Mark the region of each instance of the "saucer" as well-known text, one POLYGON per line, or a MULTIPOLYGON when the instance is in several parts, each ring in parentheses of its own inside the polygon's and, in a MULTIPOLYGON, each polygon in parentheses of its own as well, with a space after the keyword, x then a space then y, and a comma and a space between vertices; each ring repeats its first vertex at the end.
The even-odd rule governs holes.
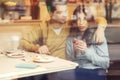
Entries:
POLYGON ((23 55, 25 54, 16 52, 12 52, 7 54, 5 54, 9 57, 16 58, 21 58, 25 56, 23 55))

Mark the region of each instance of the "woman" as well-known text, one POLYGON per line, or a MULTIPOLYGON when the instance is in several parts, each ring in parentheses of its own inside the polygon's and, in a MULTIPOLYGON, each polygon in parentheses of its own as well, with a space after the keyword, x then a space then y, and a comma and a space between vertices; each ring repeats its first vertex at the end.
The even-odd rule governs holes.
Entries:
POLYGON ((105 71, 109 66, 109 60, 108 49, 106 40, 101 44, 96 44, 94 39, 93 38, 93 34, 94 36, 95 29, 92 29, 88 28, 88 24, 86 16, 87 15, 84 9, 83 9, 79 6, 78 6, 75 11, 74 13, 74 17, 75 15, 76 17, 74 21, 77 25, 76 26, 72 26, 70 30, 70 34, 67 40, 66 47, 67 57, 69 60, 77 62, 79 65, 77 69, 76 67, 75 74, 76 80, 104 80, 106 79, 105 75, 105 71))

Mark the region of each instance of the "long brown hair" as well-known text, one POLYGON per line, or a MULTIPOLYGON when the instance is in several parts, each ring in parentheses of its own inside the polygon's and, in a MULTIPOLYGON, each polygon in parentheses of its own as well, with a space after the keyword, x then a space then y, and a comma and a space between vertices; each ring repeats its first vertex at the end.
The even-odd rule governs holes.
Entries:
POLYGON ((77 22, 78 18, 77 14, 80 13, 85 13, 83 14, 87 15, 85 11, 84 5, 80 5, 74 10, 73 15, 74 17, 72 21, 71 21, 70 34, 72 36, 78 36, 80 33, 80 31, 78 27, 77 26, 77 22))
MULTIPOLYGON (((77 21, 78 19, 77 14, 80 13, 84 13, 85 16, 87 16, 87 12, 86 14, 84 6, 80 7, 82 6, 78 6, 74 11, 73 15, 74 15, 75 18, 73 18, 71 27, 70 28, 70 33, 69 37, 76 37, 82 34, 81 33, 81 32, 77 26, 77 21), (76 25, 75 26, 75 24, 76 24, 76 25)), ((92 41, 94 33, 96 29, 97 28, 87 28, 85 31, 83 37, 82 35, 82 39, 86 41, 87 45, 89 45, 93 44, 93 39, 92 41)))

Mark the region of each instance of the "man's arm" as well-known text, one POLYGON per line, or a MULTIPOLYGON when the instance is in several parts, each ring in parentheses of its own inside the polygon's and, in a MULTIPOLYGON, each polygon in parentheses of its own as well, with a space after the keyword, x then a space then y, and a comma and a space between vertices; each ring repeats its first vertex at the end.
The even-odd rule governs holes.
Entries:
POLYGON ((90 5, 92 6, 88 9, 91 9, 88 11, 92 13, 90 14, 93 15, 94 19, 95 22, 98 27, 94 35, 94 40, 95 38, 96 43, 100 44, 103 43, 105 38, 104 37, 104 31, 107 26, 107 21, 104 16, 100 15, 97 14, 100 14, 98 10, 99 10, 98 7, 93 4, 94 5, 90 5))
POLYGON ((105 30, 107 26, 107 22, 105 18, 103 17, 96 17, 95 19, 95 23, 96 22, 98 27, 94 35, 94 40, 95 38, 96 43, 100 44, 103 43, 104 39, 105 39, 104 34, 104 30, 105 30))
POLYGON ((103 17, 96 17, 95 20, 98 25, 98 27, 103 29, 104 31, 107 25, 107 20, 103 17))
POLYGON ((25 34, 24 35, 21 40, 20 43, 20 48, 25 50, 34 52, 38 51, 39 45, 37 45, 41 42, 39 42, 40 40, 41 34, 42 36, 40 28, 38 27, 36 28, 35 28, 29 32, 25 34))
POLYGON ((24 50, 32 52, 37 52, 39 47, 40 46, 34 45, 36 44, 30 43, 30 42, 23 39, 20 41, 20 47, 24 50))

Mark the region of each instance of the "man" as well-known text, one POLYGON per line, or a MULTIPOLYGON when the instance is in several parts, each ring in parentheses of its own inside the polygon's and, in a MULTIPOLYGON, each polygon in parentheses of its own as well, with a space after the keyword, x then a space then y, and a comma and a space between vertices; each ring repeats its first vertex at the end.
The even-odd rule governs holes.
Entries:
MULTIPOLYGON (((67 18, 67 9, 66 5, 61 5, 62 4, 58 5, 55 5, 55 6, 52 10, 53 13, 51 19, 48 23, 47 25, 48 25, 47 27, 46 24, 43 23, 39 28, 36 28, 29 33, 25 35, 24 36, 21 41, 21 48, 26 50, 29 51, 37 52, 42 53, 49 54, 53 56, 60 57, 58 58, 66 59, 65 50, 66 41, 67 37, 69 34, 69 30, 68 26, 69 27, 66 22, 67 18)), ((44 79, 45 80, 46 77, 44 75, 42 76, 36 76, 32 77, 22 78, 19 80, 40 80, 44 79)))
MULTIPOLYGON (((52 12, 51 19, 48 23, 49 24, 41 24, 39 29, 32 30, 32 31, 24 36, 21 41, 21 48, 26 50, 29 51, 37 52, 41 53, 50 54, 50 55, 64 59, 66 59, 65 51, 65 47, 66 39, 69 34, 69 26, 67 22, 68 13, 67 6, 66 7, 65 3, 57 2, 56 4, 55 2, 52 8, 52 12)), ((104 34, 104 29, 106 29, 100 26, 97 30, 95 36, 97 42, 100 43, 102 40, 99 41, 100 38, 101 40, 101 36, 105 35, 104 34), (96 36, 97 34, 97 38, 96 36)), ((102 21, 98 20, 98 25, 101 21, 102 24, 102 21)), ((101 25, 105 25, 106 28, 106 23, 101 25)))
POLYGON ((65 59, 66 55, 65 57, 65 47, 66 39, 69 33, 69 29, 67 23, 66 24, 67 16, 67 9, 66 5, 56 5, 56 9, 53 9, 53 13, 51 19, 48 23, 48 24, 47 28, 44 24, 44 26, 40 26, 40 28, 38 29, 33 30, 32 32, 27 34, 27 36, 24 36, 22 40, 21 41, 21 47, 26 50, 36 52, 49 54, 53 56, 57 56, 57 57, 65 59), (43 45, 38 45, 41 44, 43 45), (34 36, 31 36, 32 35, 34 36))

